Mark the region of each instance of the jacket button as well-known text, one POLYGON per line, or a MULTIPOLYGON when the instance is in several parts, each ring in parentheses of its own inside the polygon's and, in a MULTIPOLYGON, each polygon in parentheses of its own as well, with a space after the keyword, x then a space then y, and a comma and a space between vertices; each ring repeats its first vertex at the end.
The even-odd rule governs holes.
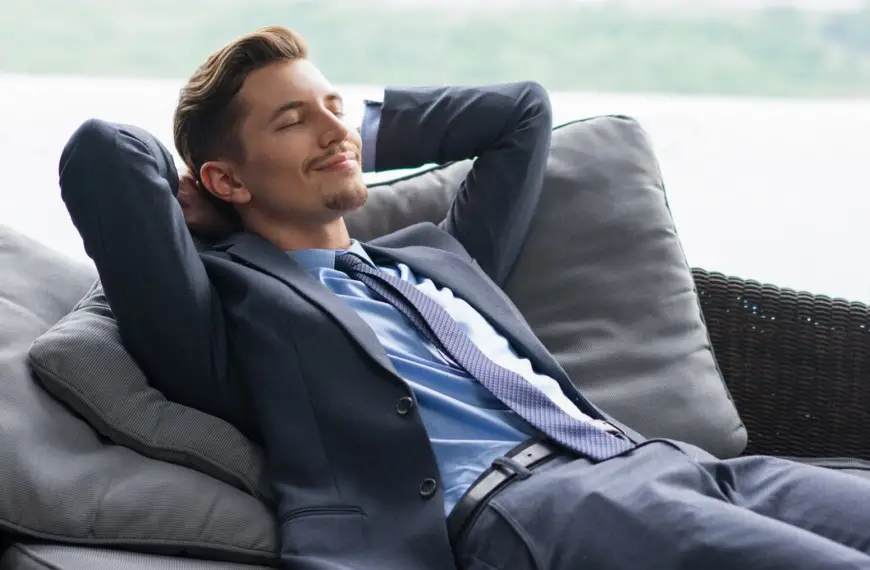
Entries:
POLYGON ((422 482, 419 489, 420 496, 424 498, 428 498, 432 497, 435 493, 437 488, 437 483, 435 479, 429 478, 425 478, 422 482))
POLYGON ((408 414, 413 409, 414 405, 414 400, 410 397, 403 397, 398 400, 396 407, 396 411, 399 415, 403 416, 408 414))

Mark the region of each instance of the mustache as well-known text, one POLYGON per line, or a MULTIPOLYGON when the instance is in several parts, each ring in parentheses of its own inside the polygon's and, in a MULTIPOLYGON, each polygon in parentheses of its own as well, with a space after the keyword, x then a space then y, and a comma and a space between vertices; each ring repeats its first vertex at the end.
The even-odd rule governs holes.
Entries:
POLYGON ((358 161, 361 159, 361 148, 353 143, 346 142, 321 155, 310 160, 307 168, 310 169, 316 168, 336 155, 349 152, 354 154, 358 161))

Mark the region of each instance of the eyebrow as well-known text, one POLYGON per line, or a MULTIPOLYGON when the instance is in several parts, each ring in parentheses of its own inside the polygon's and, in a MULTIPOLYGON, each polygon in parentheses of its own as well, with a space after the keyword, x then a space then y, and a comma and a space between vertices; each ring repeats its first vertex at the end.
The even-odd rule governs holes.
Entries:
MULTIPOLYGON (((284 113, 288 111, 303 107, 306 105, 306 101, 297 100, 285 103, 278 107, 271 115, 269 119, 270 124, 284 113)), ((343 104, 343 99, 339 93, 331 92, 324 97, 327 103, 337 103, 341 105, 343 104)))

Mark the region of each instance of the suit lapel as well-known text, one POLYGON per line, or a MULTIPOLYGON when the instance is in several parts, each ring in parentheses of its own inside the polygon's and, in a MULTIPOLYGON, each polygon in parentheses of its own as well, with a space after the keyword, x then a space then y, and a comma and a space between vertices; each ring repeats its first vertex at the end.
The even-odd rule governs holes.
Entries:
POLYGON ((514 308, 503 292, 477 267, 456 254, 431 247, 415 246, 392 248, 368 245, 364 247, 376 263, 380 260, 398 261, 407 265, 417 274, 431 279, 438 285, 449 288, 458 297, 466 301, 479 312, 502 334, 509 340, 514 348, 532 360, 541 373, 570 383, 570 379, 514 308))
POLYGON ((267 240, 253 234, 239 233, 214 249, 226 251, 232 257, 252 267, 281 281, 318 306, 337 321, 354 340, 379 364, 393 375, 397 374, 379 339, 371 328, 354 310, 350 308, 336 295, 331 292, 302 266, 279 248, 267 240))
POLYGON ((530 359, 538 372, 551 377, 561 384, 564 391, 580 409, 589 413, 593 411, 618 427, 633 441, 643 441, 642 436, 608 415, 581 394, 565 371, 530 328, 503 291, 488 278, 480 268, 457 255, 443 250, 422 246, 412 246, 397 248, 374 246, 366 244, 365 248, 375 263, 386 261, 398 261, 407 265, 417 274, 431 279, 438 285, 449 288, 458 297, 466 301, 482 314, 511 344, 520 355, 530 359))
MULTIPOLYGON (((409 266, 415 273, 429 278, 439 285, 448 288, 479 311, 524 356, 532 360, 542 373, 550 376, 562 383, 566 390, 574 387, 569 377, 516 312, 506 295, 475 266, 457 255, 431 247, 415 246, 392 248, 364 245, 366 250, 375 262, 400 262, 409 266)), ((394 377, 401 380, 372 328, 338 297, 327 289, 303 267, 269 241, 251 234, 239 233, 211 249, 225 251, 235 259, 277 279, 293 289, 326 312, 380 365, 394 377)), ((642 441, 642 437, 599 410, 573 388, 565 393, 575 393, 586 406, 590 406, 610 421, 618 425, 635 441, 642 441)))
MULTIPOLYGON (((440 286, 447 287, 477 310, 526 357, 530 358, 543 373, 563 382, 571 383, 568 376, 515 311, 503 292, 483 274, 481 270, 459 256, 443 250, 421 246, 394 248, 365 245, 366 250, 376 263, 400 262, 406 264, 417 274, 431 279, 440 286)), ((379 339, 371 328, 358 314, 324 286, 303 267, 271 242, 253 234, 239 233, 213 249, 225 251, 234 258, 285 283, 334 318, 357 343, 379 364, 393 375, 397 374, 379 339)))

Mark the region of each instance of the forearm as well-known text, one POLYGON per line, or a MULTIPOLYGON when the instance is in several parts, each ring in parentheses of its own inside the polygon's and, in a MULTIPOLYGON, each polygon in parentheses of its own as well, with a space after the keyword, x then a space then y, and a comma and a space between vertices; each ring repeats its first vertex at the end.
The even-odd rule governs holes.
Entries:
POLYGON ((530 82, 522 82, 470 87, 440 87, 386 88, 383 102, 367 101, 362 132, 363 142, 364 166, 367 171, 380 171, 413 168, 432 163, 440 164, 477 157, 509 139, 521 146, 534 139, 538 133, 522 131, 522 124, 544 111, 549 112, 548 101, 540 86, 530 82))
POLYGON ((548 94, 540 85, 530 82, 474 87, 455 87, 400 89, 387 89, 383 104, 370 103, 366 110, 363 132, 363 165, 366 170, 387 170, 412 168, 431 163, 439 164, 474 158, 474 165, 460 186, 441 227, 457 239, 490 277, 498 284, 502 284, 511 270, 530 226, 541 192, 550 145, 552 117, 548 94))

